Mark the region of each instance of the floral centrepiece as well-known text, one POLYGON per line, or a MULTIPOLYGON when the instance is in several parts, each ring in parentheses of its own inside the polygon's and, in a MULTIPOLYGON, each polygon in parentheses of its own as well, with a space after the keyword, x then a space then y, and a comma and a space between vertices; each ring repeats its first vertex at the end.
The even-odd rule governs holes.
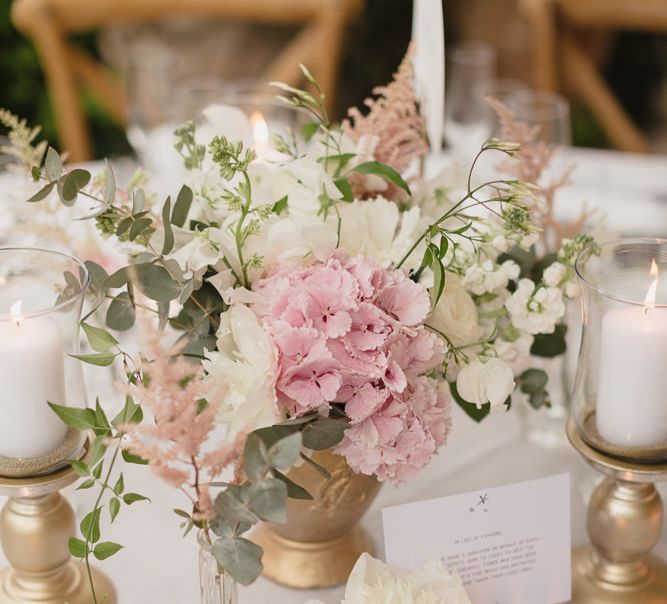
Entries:
MULTIPOLYGON (((53 148, 31 175, 42 184, 29 201, 38 202, 56 193, 66 207, 86 199, 99 232, 129 255, 129 264, 111 274, 95 263, 87 263, 93 275, 93 313, 101 314, 106 328, 83 324, 93 351, 80 359, 102 367, 121 361, 129 382, 125 412, 120 421, 110 423, 102 411, 63 414, 97 434, 99 455, 91 466, 79 468, 88 488, 101 485, 101 495, 88 523, 98 523, 103 499, 110 487, 97 468, 109 448, 113 451, 110 474, 120 449, 129 461, 142 457, 162 476, 187 494, 192 509, 178 511, 186 528, 202 527, 220 564, 239 581, 249 584, 261 571, 261 550, 243 535, 257 521, 284 522, 287 496, 306 499, 312 496, 285 475, 297 460, 316 466, 307 451, 334 448, 358 472, 399 483, 416 474, 448 440, 453 402, 478 421, 492 411, 508 409, 516 385, 538 397, 545 385, 539 374, 522 371, 536 335, 553 333, 564 309, 562 299, 570 285, 575 252, 588 243, 584 237, 568 241, 555 264, 533 279, 521 279, 521 268, 507 251, 532 248, 540 231, 531 218, 536 201, 534 184, 516 179, 498 179, 473 187, 472 172, 466 183, 410 178, 427 147, 413 89, 410 52, 390 85, 379 89, 366 115, 351 109, 350 121, 338 126, 329 120, 316 80, 303 68, 314 93, 280 85, 290 106, 311 116, 300 133, 274 142, 278 160, 259 160, 247 141, 251 127, 238 108, 209 107, 203 126, 190 122, 174 132, 185 186, 162 202, 142 187, 119 192, 112 167, 94 181, 85 169, 66 170, 53 148), (163 348, 149 342, 136 361, 110 332, 131 329, 139 312, 150 315, 176 345, 163 348), (215 476, 227 465, 224 481, 215 476)), ((88 562, 97 531, 83 530, 74 552, 88 562)), ((520 151, 516 144, 490 140, 479 153, 495 150, 513 159, 520 151)))

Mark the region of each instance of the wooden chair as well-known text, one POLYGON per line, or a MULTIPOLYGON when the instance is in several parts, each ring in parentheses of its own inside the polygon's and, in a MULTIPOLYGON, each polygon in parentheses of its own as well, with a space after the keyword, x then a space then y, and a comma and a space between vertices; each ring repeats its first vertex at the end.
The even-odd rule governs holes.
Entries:
POLYGON ((308 63, 331 103, 345 23, 361 11, 363 0, 13 0, 12 17, 15 26, 33 41, 39 54, 57 121, 61 148, 69 152, 70 161, 83 161, 91 158, 89 133, 80 99, 79 86, 85 86, 118 124, 124 124, 125 104, 123 90, 111 71, 67 39, 70 35, 117 23, 145 23, 187 17, 231 19, 262 23, 305 26, 274 60, 264 75, 267 80, 278 80, 297 85, 302 83, 298 63, 308 63))
POLYGON ((533 83, 536 88, 549 90, 566 89, 588 106, 596 117, 614 147, 626 151, 647 152, 649 148, 646 139, 616 98, 605 82, 585 46, 595 32, 625 30, 656 32, 667 32, 667 0, 521 0, 521 6, 531 25, 533 64, 533 83))

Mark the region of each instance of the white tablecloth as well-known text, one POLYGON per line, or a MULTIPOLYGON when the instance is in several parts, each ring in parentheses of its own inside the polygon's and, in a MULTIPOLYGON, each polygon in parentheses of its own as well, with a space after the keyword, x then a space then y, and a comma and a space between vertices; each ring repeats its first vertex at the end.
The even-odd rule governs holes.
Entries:
MULTIPOLYGON (((385 506, 455 493, 569 471, 573 478, 572 503, 572 538, 574 546, 586 542, 583 493, 589 491, 595 476, 573 450, 566 447, 555 452, 528 446, 520 439, 520 422, 517 412, 491 416, 481 425, 476 425, 456 409, 454 427, 449 444, 418 477, 399 489, 385 485, 363 523, 376 545, 376 553, 382 558, 383 550, 380 510, 385 506)), ((104 538, 122 543, 126 548, 102 564, 117 586, 120 604, 194 604, 199 601, 196 546, 191 534, 184 541, 178 529, 178 519, 171 510, 185 505, 181 495, 163 484, 143 468, 132 466, 124 470, 127 489, 140 492, 152 498, 152 504, 138 503, 120 515, 113 526, 104 528, 104 538)), ((667 235, 667 158, 635 156, 611 152, 572 150, 562 160, 578 162, 572 185, 559 199, 558 215, 564 217, 575 215, 582 201, 606 214, 608 227, 622 234, 667 235)), ((240 604, 276 604, 301 603, 313 596, 329 603, 340 602, 342 588, 314 592, 302 592, 285 589, 261 578, 253 586, 241 590, 240 604)), ((88 373, 89 391, 114 397, 103 369, 91 369, 88 373)), ((69 491, 79 517, 89 509, 93 493, 69 491)), ((667 533, 663 532, 656 552, 667 557, 667 533)), ((9 181, 0 176, 0 204, 9 181)), ((6 562, 0 553, 0 566, 6 562)))

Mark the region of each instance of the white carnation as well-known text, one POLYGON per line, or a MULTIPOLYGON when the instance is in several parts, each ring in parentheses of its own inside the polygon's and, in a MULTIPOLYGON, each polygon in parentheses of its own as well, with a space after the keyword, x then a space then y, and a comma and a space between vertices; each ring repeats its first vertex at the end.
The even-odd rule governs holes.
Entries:
POLYGON ((512 322, 516 327, 531 334, 548 333, 553 333, 558 320, 563 317, 565 310, 562 291, 558 288, 552 287, 541 287, 537 289, 535 283, 528 279, 521 279, 515 292, 505 302, 505 306, 510 314, 512 322))
POLYGON ((468 402, 476 404, 478 408, 489 402, 492 407, 503 405, 514 389, 515 384, 512 371, 506 363, 497 358, 490 358, 485 362, 475 360, 460 369, 457 379, 457 390, 461 397, 468 402))

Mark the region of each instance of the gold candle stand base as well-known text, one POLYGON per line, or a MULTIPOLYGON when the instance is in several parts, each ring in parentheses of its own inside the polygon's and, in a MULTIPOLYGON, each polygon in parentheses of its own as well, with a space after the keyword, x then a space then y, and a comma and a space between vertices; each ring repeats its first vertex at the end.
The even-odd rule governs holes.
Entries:
MULTIPOLYGON (((0 604, 90 604, 92 600, 87 574, 83 564, 72 560, 68 548, 68 540, 76 533, 74 512, 67 500, 60 495, 59 491, 77 480, 77 475, 69 465, 53 473, 26 478, 14 478, 0 477, 0 495, 10 497, 0 514, 0 539, 4 553, 11 566, 0 573, 0 604)), ((115 604, 117 600, 113 586, 107 577, 95 569, 93 577, 100 603, 115 604)))
POLYGON ((572 572, 573 590, 572 604, 667 604, 667 563, 649 554, 660 538, 663 518, 663 504, 653 482, 667 479, 667 464, 652 464, 616 459, 598 451, 584 442, 576 427, 574 420, 570 417, 567 427, 567 435, 572 445, 592 467, 606 475, 594 491, 587 512, 587 530, 592 545, 576 549, 573 554, 572 572))

